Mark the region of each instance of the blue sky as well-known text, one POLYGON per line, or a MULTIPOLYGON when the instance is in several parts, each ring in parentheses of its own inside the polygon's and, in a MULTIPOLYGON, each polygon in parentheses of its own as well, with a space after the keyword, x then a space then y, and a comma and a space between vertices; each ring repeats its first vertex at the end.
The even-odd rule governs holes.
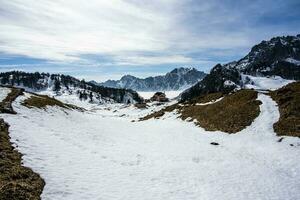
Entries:
POLYGON ((17 70, 70 74, 80 78, 101 81, 108 79, 116 79, 125 74, 130 74, 143 77, 165 73, 176 67, 187 66, 208 72, 216 64, 237 60, 244 56, 254 44, 258 43, 262 40, 267 40, 274 36, 289 35, 295 35, 300 33, 300 0, 294 0, 202 0, 146 0, 112 0, 108 1, 96 0, 83 1, 77 0, 68 1, 60 0, 11 0, 7 1, 0 1, 0 71, 17 70))

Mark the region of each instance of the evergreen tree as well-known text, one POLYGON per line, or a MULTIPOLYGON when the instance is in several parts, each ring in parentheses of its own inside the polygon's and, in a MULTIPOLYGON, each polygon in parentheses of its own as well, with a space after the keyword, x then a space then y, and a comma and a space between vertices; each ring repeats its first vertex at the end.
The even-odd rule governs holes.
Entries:
POLYGON ((56 79, 54 83, 54 91, 59 91, 61 88, 60 81, 56 79))

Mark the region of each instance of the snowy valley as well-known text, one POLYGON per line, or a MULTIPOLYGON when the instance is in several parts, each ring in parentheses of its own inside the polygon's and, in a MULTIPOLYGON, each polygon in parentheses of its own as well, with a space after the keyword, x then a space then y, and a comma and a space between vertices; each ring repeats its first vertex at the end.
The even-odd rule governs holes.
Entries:
POLYGON ((18 115, 2 115, 10 125, 10 136, 17 149, 24 154, 23 158, 24 164, 40 174, 45 180, 46 184, 42 195, 42 199, 191 199, 246 199, 296 199, 300 198, 298 191, 300 184, 298 177, 300 170, 300 165, 296 158, 300 156, 299 148, 300 142, 298 138, 286 137, 280 144, 272 126, 279 119, 279 113, 275 102, 269 97, 263 94, 259 94, 258 98, 262 103, 260 107, 260 114, 251 125, 239 133, 232 135, 220 132, 210 132, 178 119, 175 113, 170 113, 163 118, 139 122, 131 122, 140 116, 148 114, 131 106, 112 105, 108 107, 104 106, 96 106, 85 112, 54 107, 49 107, 42 109, 24 107, 21 103, 32 94, 26 93, 12 104, 18 115), (211 145, 212 142, 218 142, 218 146, 211 145))
MULTIPOLYGON (((246 57, 250 63, 244 64, 245 59, 224 65, 216 65, 209 74, 188 89, 163 92, 147 90, 142 92, 136 92, 130 89, 105 87, 64 75, 40 73, 28 73, 16 71, 1 73, 0 102, 1 119, 0 139, 7 147, 0 149, 1 155, 6 160, 0 163, 5 174, 0 177, 0 195, 30 195, 34 192, 44 200, 93 200, 97 199, 114 200, 191 199, 212 200, 216 199, 229 200, 251 199, 274 200, 289 200, 300 199, 300 164, 297 159, 300 155, 300 118, 299 114, 300 90, 300 80, 288 75, 293 74, 298 78, 298 54, 279 56, 280 61, 292 62, 288 71, 276 71, 278 62, 273 59, 267 71, 267 67, 256 61, 251 52, 246 57), (16 150, 21 153, 16 159, 6 152, 16 154, 16 150), (14 190, 15 184, 22 189, 14 190)), ((299 36, 285 39, 298 45, 299 36)), ((287 45, 278 38, 272 41, 279 45, 287 45)), ((262 42, 264 49, 266 44, 272 47, 277 46, 270 42, 262 42)), ((259 45, 252 49, 261 53, 259 45)), ((262 52, 273 51, 271 47, 262 52)))

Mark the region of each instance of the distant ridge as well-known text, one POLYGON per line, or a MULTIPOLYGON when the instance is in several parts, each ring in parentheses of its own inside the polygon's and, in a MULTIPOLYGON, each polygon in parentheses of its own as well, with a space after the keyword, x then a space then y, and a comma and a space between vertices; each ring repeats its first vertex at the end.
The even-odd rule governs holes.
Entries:
POLYGON ((128 75, 123 76, 120 80, 109 80, 105 82, 101 83, 97 83, 94 81, 91 83, 107 87, 118 88, 123 88, 130 89, 138 91, 162 91, 181 90, 185 89, 193 85, 204 78, 206 75, 205 73, 194 68, 185 68, 176 68, 170 72, 164 75, 160 76, 149 77, 142 79, 134 76, 128 75))

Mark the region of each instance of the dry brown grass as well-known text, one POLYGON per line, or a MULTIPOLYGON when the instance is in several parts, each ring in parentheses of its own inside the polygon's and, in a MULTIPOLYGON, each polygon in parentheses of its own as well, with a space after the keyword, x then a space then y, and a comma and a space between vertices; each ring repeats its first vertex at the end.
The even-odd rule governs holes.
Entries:
POLYGON ((270 93, 271 97, 276 101, 279 107, 280 117, 279 121, 278 122, 274 124, 274 131, 278 134, 276 135, 283 136, 281 135, 300 137, 300 82, 297 82, 289 84, 288 85, 282 88, 277 90, 270 93))
POLYGON ((166 112, 171 112, 175 110, 176 109, 181 109, 181 105, 180 107, 179 104, 175 104, 170 106, 169 106, 161 110, 154 112, 139 119, 139 121, 143 121, 148 120, 153 118, 158 119, 163 116, 166 112))
POLYGON ((12 107, 12 102, 20 95, 22 95, 24 90, 22 89, 15 88, 11 87, 8 87, 12 90, 11 91, 5 99, 1 102, 0 103, 0 111, 1 113, 5 113, 16 114, 12 107))
POLYGON ((260 113, 259 106, 261 102, 257 100, 257 92, 252 90, 241 90, 234 93, 226 96, 220 101, 212 104, 206 105, 195 105, 187 106, 183 107, 180 111, 182 120, 189 118, 198 120, 196 124, 202 127, 206 130, 211 131, 221 131, 229 133, 235 133, 240 131, 251 124, 254 120, 260 113))
POLYGON ((193 99, 189 102, 180 104, 176 104, 165 108, 161 110, 148 115, 139 120, 147 120, 153 118, 159 118, 163 116, 166 112, 170 112, 176 110, 180 114, 180 118, 184 120, 189 118, 190 121, 197 120, 196 124, 202 127, 206 130, 211 131, 221 131, 229 133, 235 133, 240 131, 251 124, 254 120, 260 113, 259 106, 261 102, 257 100, 257 92, 253 90, 241 90, 234 93, 225 96, 221 93, 216 93, 210 94, 206 96, 201 96, 193 99), (214 100, 218 99, 223 96, 225 97, 220 101, 212 104, 204 105, 195 105, 198 103, 205 103, 214 100))
POLYGON ((67 109, 74 109, 82 111, 85 109, 69 104, 66 104, 54 98, 44 95, 38 95, 34 94, 29 98, 25 99, 23 103, 21 104, 29 108, 36 108, 43 109, 47 107, 48 106, 56 106, 67 109))
POLYGON ((21 154, 15 150, 9 140, 8 130, 9 126, 5 123, 3 119, 0 119, 0 200, 23 200, 27 199, 34 200, 39 200, 43 189, 45 184, 43 180, 39 175, 35 173, 30 169, 21 165, 21 154))

